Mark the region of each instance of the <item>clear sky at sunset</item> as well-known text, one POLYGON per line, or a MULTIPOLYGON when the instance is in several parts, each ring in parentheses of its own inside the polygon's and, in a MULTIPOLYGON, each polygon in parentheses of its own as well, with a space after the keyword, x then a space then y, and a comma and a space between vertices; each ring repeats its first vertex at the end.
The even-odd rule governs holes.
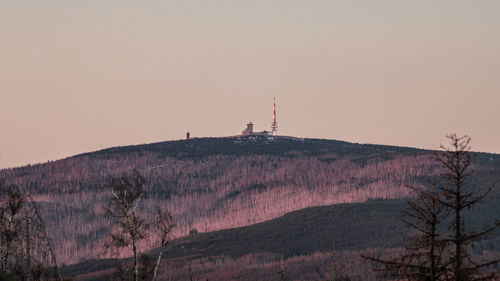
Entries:
POLYGON ((276 96, 280 134, 304 137, 336 139, 357 142, 408 146, 437 149, 449 132, 472 135, 472 150, 500 153, 500 1, 268 1, 204 1, 46 0, 42 1, 0 0, 0 168, 43 162, 113 146, 154 142, 184 138, 188 130, 193 137, 238 135, 248 121, 253 121, 256 130, 269 130, 272 119, 272 100, 276 96))

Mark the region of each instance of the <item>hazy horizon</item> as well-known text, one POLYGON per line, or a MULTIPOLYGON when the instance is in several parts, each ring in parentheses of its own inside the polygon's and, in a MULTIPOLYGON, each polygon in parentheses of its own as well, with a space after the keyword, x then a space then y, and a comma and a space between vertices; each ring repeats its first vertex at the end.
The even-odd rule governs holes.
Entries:
POLYGON ((109 147, 182 139, 188 130, 194 138, 238 135, 251 120, 257 131, 270 129, 272 118, 272 100, 276 96, 279 134, 303 137, 334 139, 356 142, 438 149, 440 144, 446 144, 446 133, 470 134, 474 151, 500 153, 500 22, 498 1, 420 1, 416 2, 388 1, 154 1, 147 3, 131 1, 0 1, 0 169, 48 161, 109 147))

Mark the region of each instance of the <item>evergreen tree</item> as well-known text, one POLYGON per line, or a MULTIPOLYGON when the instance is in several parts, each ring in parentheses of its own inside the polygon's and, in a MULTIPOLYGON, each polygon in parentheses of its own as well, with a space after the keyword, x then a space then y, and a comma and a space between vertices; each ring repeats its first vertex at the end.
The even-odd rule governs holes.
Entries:
POLYGON ((416 199, 407 201, 408 207, 403 213, 404 215, 403 222, 417 234, 408 237, 409 244, 406 247, 403 255, 390 259, 383 259, 362 255, 360 255, 364 258, 374 262, 376 267, 377 277, 384 279, 391 279, 406 278, 410 280, 429 281, 442 280, 446 273, 447 268, 443 255, 445 251, 445 244, 438 229, 446 214, 445 209, 439 202, 438 195, 434 184, 431 189, 427 190, 410 187, 417 195, 416 199))
POLYGON ((448 135, 451 145, 450 149, 441 145, 443 151, 435 153, 436 159, 443 167, 442 180, 437 188, 435 184, 428 190, 410 187, 417 195, 417 199, 408 201, 408 208, 404 213, 403 222, 418 234, 411 237, 403 255, 390 259, 384 259, 362 255, 366 259, 374 262, 378 278, 392 279, 405 278, 409 280, 444 280, 463 281, 496 280, 497 276, 494 272, 487 272, 486 267, 499 263, 500 259, 486 260, 479 261, 474 258, 470 248, 472 243, 485 238, 500 227, 500 221, 496 221, 480 230, 473 230, 468 227, 469 223, 465 220, 464 213, 483 200, 492 190, 495 185, 487 186, 481 194, 472 186, 471 177, 473 173, 470 149, 470 136, 459 137, 455 134, 448 135))
POLYGON ((470 137, 466 136, 458 137, 455 133, 448 136, 450 141, 451 147, 447 147, 441 146, 444 151, 436 154, 437 161, 441 163, 445 169, 443 176, 444 181, 440 189, 439 203, 450 211, 449 234, 442 240, 449 245, 449 249, 450 279, 456 281, 485 280, 491 280, 497 276, 493 273, 484 273, 482 269, 494 264, 500 263, 500 259, 481 261, 474 259, 470 250, 470 247, 473 242, 479 241, 491 234, 500 227, 500 221, 496 221, 480 230, 471 229, 464 217, 464 214, 487 196, 491 192, 495 185, 495 183, 485 188, 485 192, 479 193, 471 181, 471 176, 474 172, 472 166, 472 159, 470 151, 470 137))

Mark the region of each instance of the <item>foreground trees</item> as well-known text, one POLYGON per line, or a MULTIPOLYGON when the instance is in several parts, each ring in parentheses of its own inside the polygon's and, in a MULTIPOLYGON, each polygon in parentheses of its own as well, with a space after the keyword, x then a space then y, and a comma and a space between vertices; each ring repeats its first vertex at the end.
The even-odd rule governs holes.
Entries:
POLYGON ((442 164, 446 171, 443 176, 444 181, 441 187, 438 199, 440 204, 449 210, 451 216, 448 228, 450 232, 446 233, 442 241, 450 246, 449 253, 450 274, 453 280, 459 281, 472 280, 485 280, 494 279, 495 273, 485 274, 481 269, 500 262, 500 259, 485 261, 478 261, 474 259, 470 251, 471 244, 484 238, 500 227, 500 221, 498 220, 480 230, 469 229, 464 217, 464 213, 472 208, 483 199, 492 191, 494 184, 488 187, 481 193, 475 191, 470 179, 473 172, 470 152, 470 137, 466 136, 462 137, 457 137, 455 134, 448 136, 451 143, 451 148, 442 147, 445 152, 436 154, 437 160, 442 164))
POLYGON ((417 195, 417 199, 408 201, 408 209, 404 211, 404 217, 403 222, 411 229, 418 234, 409 237, 409 242, 405 249, 404 253, 400 256, 388 260, 361 255, 364 258, 374 262, 378 265, 374 269, 377 273, 377 277, 383 279, 391 279, 406 278, 409 280, 442 280, 447 272, 446 262, 443 257, 445 248, 445 243, 441 241, 442 237, 439 231, 439 227, 447 213, 444 207, 439 203, 435 186, 433 185, 431 190, 423 190, 410 187, 417 195))
POLYGON ((119 280, 132 280, 136 281, 143 280, 156 280, 158 268, 163 254, 169 242, 169 234, 174 226, 173 219, 169 212, 159 209, 156 210, 156 214, 155 223, 153 227, 154 234, 159 235, 160 245, 160 250, 153 268, 151 261, 142 254, 142 264, 140 261, 141 252, 138 246, 139 242, 150 237, 150 226, 138 210, 140 204, 144 196, 144 188, 145 180, 137 171, 133 171, 132 175, 124 175, 121 177, 111 177, 110 182, 110 186, 112 198, 108 206, 104 207, 109 218, 113 220, 115 227, 111 234, 106 246, 113 251, 117 251, 123 249, 128 249, 132 252, 133 258, 133 269, 120 269, 119 280))
POLYGON ((18 186, 6 186, 0 179, 0 273, 9 275, 13 278, 18 278, 22 280, 39 280, 43 277, 47 277, 49 271, 54 271, 56 280, 62 280, 57 265, 56 258, 46 231, 45 225, 38 207, 31 197, 19 190, 18 186))
POLYGON ((444 151, 436 154, 436 159, 443 167, 442 181, 438 187, 434 185, 428 190, 412 188, 417 195, 417 200, 407 202, 409 207, 405 214, 404 224, 419 233, 412 238, 403 255, 390 259, 383 259, 361 255, 377 264, 375 270, 380 278, 394 279, 399 278, 406 278, 410 280, 450 280, 459 281, 482 280, 494 280, 499 277, 493 272, 485 270, 488 266, 500 263, 500 259, 478 261, 471 252, 472 243, 485 238, 500 227, 500 221, 496 221, 480 230, 469 229, 468 224, 464 217, 464 213, 472 208, 489 194, 495 185, 488 186, 480 193, 476 191, 471 182, 471 176, 473 172, 470 151, 470 136, 461 137, 454 134, 448 136, 451 145, 450 149, 442 146, 444 151))

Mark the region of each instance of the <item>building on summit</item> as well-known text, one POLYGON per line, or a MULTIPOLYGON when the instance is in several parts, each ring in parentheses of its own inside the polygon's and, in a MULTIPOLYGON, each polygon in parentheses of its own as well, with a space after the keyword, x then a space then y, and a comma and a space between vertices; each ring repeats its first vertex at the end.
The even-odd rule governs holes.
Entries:
POLYGON ((269 132, 268 131, 256 132, 253 131, 253 124, 254 123, 250 122, 246 125, 248 126, 243 130, 241 135, 244 136, 268 136, 269 134, 269 132))
POLYGON ((266 131, 258 132, 254 132, 253 129, 253 125, 255 125, 251 122, 248 123, 247 126, 242 132, 241 136, 272 136, 277 135, 278 125, 277 127, 276 114, 275 100, 274 98, 273 107, 273 119, 271 127, 271 132, 266 131))

